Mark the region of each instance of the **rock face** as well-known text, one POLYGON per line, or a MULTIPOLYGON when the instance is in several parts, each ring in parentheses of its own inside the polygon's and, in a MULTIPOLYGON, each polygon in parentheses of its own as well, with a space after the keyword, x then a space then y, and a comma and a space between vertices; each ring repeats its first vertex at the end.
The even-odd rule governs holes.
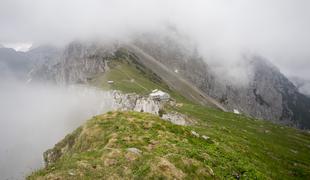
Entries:
POLYGON ((272 121, 302 128, 310 128, 310 99, 302 94, 299 93, 297 88, 275 67, 264 58, 257 56, 251 56, 243 57, 246 63, 245 68, 250 69, 251 73, 249 78, 249 82, 245 85, 239 86, 221 79, 218 74, 214 73, 213 68, 207 65, 208 60, 204 60, 193 47, 185 45, 186 43, 178 41, 183 38, 178 35, 145 34, 136 39, 134 44, 138 47, 174 72, 186 79, 192 83, 205 93, 219 101, 224 107, 231 111, 238 109, 243 113, 258 118, 267 119, 272 121))
POLYGON ((107 68, 107 62, 111 56, 112 58, 114 51, 115 53, 116 47, 112 44, 106 45, 94 43, 89 43, 73 42, 66 47, 62 54, 56 62, 57 63, 46 63, 32 73, 32 77, 41 80, 52 80, 57 83, 64 84, 80 83, 84 83, 91 79, 94 76, 105 72, 107 68))
POLYGON ((136 102, 136 104, 133 110, 139 112, 148 112, 154 114, 159 115, 159 111, 161 110, 163 105, 162 105, 160 101, 152 100, 150 97, 146 98, 145 97, 138 99, 136 102))
POLYGON ((149 96, 148 97, 135 94, 136 93, 124 94, 119 91, 113 91, 112 93, 114 101, 112 110, 124 111, 128 111, 145 112, 160 116, 164 120, 168 121, 174 124, 181 125, 188 125, 194 122, 191 120, 186 116, 180 113, 176 112, 165 112, 165 105, 168 104, 172 104, 168 101, 164 101, 156 100, 149 96))
POLYGON ((159 115, 160 110, 163 108, 165 102, 154 100, 150 97, 146 97, 133 93, 128 94, 124 94, 118 91, 113 91, 113 95, 114 99, 113 109, 118 110, 125 111, 129 111, 146 112, 157 115, 159 115))
POLYGON ((184 115, 176 112, 173 112, 165 114, 162 115, 162 119, 166 120, 174 124, 181 125, 188 125, 190 124, 188 120, 187 120, 188 118, 184 115))

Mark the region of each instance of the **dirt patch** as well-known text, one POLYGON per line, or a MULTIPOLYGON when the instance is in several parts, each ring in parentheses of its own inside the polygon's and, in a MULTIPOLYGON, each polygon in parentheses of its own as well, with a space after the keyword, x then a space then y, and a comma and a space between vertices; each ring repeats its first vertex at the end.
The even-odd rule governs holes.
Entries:
POLYGON ((153 124, 153 122, 149 121, 143 123, 143 127, 144 129, 148 129, 152 128, 153 124))
POLYGON ((210 176, 214 176, 214 173, 212 169, 208 166, 206 166, 201 162, 194 159, 188 158, 184 159, 182 159, 182 160, 184 164, 184 165, 194 167, 192 166, 197 167, 196 172, 195 170, 195 174, 205 177, 210 176))
POLYGON ((105 146, 105 148, 113 148, 115 145, 117 141, 117 138, 118 134, 116 133, 112 133, 114 134, 111 134, 110 138, 105 146))
POLYGON ((91 167, 91 166, 87 161, 83 160, 82 161, 78 161, 77 164, 78 167, 84 169, 90 169, 91 167))
POLYGON ((152 168, 154 172, 158 172, 166 177, 166 178, 171 179, 183 179, 185 176, 184 172, 181 170, 175 167, 175 165, 171 163, 171 162, 164 158, 159 158, 158 161, 158 163, 154 165, 153 166, 152 168))
POLYGON ((151 140, 149 145, 148 143, 148 146, 145 148, 150 151, 154 149, 157 145, 158 143, 159 145, 159 141, 151 140))
POLYGON ((130 122, 134 122, 135 120, 135 118, 131 118, 131 117, 126 119, 130 122))
POLYGON ((132 152, 128 152, 125 154, 125 158, 129 161, 131 162, 134 161, 139 158, 139 155, 132 152))
POLYGON ((109 167, 107 166, 115 165, 117 163, 117 159, 119 159, 120 158, 122 154, 120 150, 116 149, 112 149, 111 152, 110 152, 107 154, 104 153, 101 157, 101 159, 104 163, 104 166, 109 167))

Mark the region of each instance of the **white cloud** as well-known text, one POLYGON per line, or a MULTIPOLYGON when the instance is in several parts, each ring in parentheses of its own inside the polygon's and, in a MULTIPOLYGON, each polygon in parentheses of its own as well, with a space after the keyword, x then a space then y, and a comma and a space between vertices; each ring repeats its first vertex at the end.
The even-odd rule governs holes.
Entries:
POLYGON ((16 51, 26 52, 27 51, 32 47, 32 43, 2 43, 3 46, 7 48, 12 48, 16 51))
POLYGON ((286 75, 302 76, 310 79, 310 54, 309 50, 310 44, 310 0, 304 0, 201 0, 129 0, 125 1, 121 0, 45 0, 1 0, 0 5, 0 42, 17 42, 50 43, 63 44, 77 38, 117 37, 122 38, 133 32, 137 32, 160 29, 163 22, 172 22, 183 32, 188 34, 199 46, 200 52, 209 59, 215 58, 223 64, 234 64, 240 57, 240 53, 251 52, 259 54, 268 58, 278 66, 286 75))

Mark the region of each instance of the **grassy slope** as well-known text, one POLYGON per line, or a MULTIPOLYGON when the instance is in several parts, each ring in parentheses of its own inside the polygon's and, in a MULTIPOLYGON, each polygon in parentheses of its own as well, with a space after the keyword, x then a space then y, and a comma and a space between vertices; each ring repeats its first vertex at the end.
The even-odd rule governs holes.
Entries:
POLYGON ((193 127, 198 133, 205 134, 218 143, 218 146, 209 153, 212 158, 210 163, 212 168, 217 172, 220 177, 227 177, 234 173, 243 174, 247 174, 253 172, 257 175, 259 175, 265 179, 310 179, 310 134, 306 132, 283 126, 277 125, 267 121, 252 119, 244 116, 236 115, 232 113, 227 113, 191 104, 185 104, 179 111, 188 114, 197 119, 199 119, 199 123, 193 127))
POLYGON ((193 177, 212 177, 212 169, 203 161, 208 157, 207 153, 203 155, 199 152, 216 145, 209 142, 191 135, 190 128, 178 126, 161 120, 159 117, 145 113, 129 112, 111 112, 104 115, 94 117, 85 125, 72 134, 67 136, 65 140, 57 145, 61 149, 69 140, 75 144, 54 164, 45 169, 35 173, 28 179, 35 179, 39 177, 69 179, 94 179, 103 178, 120 179, 124 177, 129 178, 159 178, 168 177, 172 178, 193 177), (141 156, 125 150, 133 147, 137 148, 142 151, 141 156), (75 175, 69 175, 70 171, 75 175))
POLYGON ((239 177, 243 178, 274 179, 310 179, 310 133, 278 125, 265 121, 252 119, 244 116, 227 113, 194 104, 186 100, 163 84, 148 72, 141 72, 138 68, 125 63, 116 62, 111 70, 103 76, 98 76, 92 83, 101 87, 121 90, 125 92, 134 92, 145 94, 156 88, 168 91, 178 102, 182 102, 183 106, 175 110, 187 114, 199 123, 190 127, 182 127, 169 124, 151 115, 131 112, 122 113, 118 112, 96 117, 89 121, 86 126, 90 127, 90 135, 84 136, 80 143, 89 145, 77 145, 53 166, 39 171, 33 174, 29 179, 34 179, 45 175, 50 176, 57 176, 75 179, 75 176, 67 175, 70 170, 75 171, 91 179, 97 177, 111 177, 146 178, 154 176, 158 177, 179 178, 193 177, 218 178, 223 179, 239 177), (143 151, 142 156, 138 156, 132 161, 128 159, 127 147, 136 147, 143 151), (211 137, 208 141, 190 135, 190 130, 194 130, 199 133, 211 137), (114 141, 112 150, 105 148, 109 141, 114 141), (116 164, 105 166, 110 156, 116 164), (151 150, 146 149, 155 143, 150 141, 155 140, 156 148, 151 150), (115 80, 114 84, 110 85, 105 82, 109 80, 115 80), (144 127, 151 122, 152 127, 144 127), (123 140, 130 136, 131 140, 123 140), (96 150, 88 151, 89 147, 96 150), (134 78, 134 82, 129 81, 134 78), (172 174, 167 174, 170 170, 172 174), (84 166, 80 167, 81 162, 84 166))
POLYGON ((309 147, 304 146, 310 143, 310 136, 296 130, 279 126, 263 121, 253 121, 241 116, 198 107, 190 107, 186 111, 200 119, 199 124, 189 127, 178 126, 164 121, 155 116, 146 113, 128 112, 111 112, 104 115, 94 117, 84 126, 65 138, 56 148, 63 148, 70 142, 74 145, 54 164, 31 175, 28 179, 35 179, 41 177, 47 178, 84 179, 111 178, 115 179, 124 177, 131 178, 188 178, 234 178, 239 176, 243 178, 274 179, 309 179, 309 147), (190 130, 196 130, 199 134, 210 136, 209 141, 191 135, 190 130), (142 150, 142 154, 138 156, 125 150, 132 147, 142 150))
POLYGON ((115 59, 114 61, 109 62, 109 66, 111 67, 108 71, 103 74, 99 75, 91 80, 90 84, 106 90, 110 90, 112 89, 121 91, 125 93, 136 93, 140 94, 145 95, 149 94, 153 89, 159 89, 169 93, 173 98, 178 100, 181 102, 190 102, 175 91, 171 90, 167 85, 163 83, 161 79, 150 71, 145 69, 145 68, 138 64, 130 63, 126 60, 115 59), (109 84, 108 81, 114 81, 114 84, 109 84))

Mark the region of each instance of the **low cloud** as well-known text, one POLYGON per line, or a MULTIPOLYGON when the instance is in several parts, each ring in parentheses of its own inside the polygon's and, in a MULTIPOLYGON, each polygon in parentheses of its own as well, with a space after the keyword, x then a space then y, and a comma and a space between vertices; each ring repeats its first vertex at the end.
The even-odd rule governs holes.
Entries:
POLYGON ((36 168, 41 168, 43 164, 42 153, 52 147, 67 134, 82 124, 88 119, 95 115, 103 113, 111 109, 111 97, 109 93, 87 87, 77 86, 64 87, 38 84, 27 85, 10 79, 9 81, 1 81, 0 88, 0 112, 1 116, 0 125, 0 170, 1 178, 6 179, 23 179, 22 177, 30 173, 36 168))
MULTIPOLYGON (((310 0, 237 0, 233 1, 227 0, 195 0, 191 1, 181 0, 131 0, 127 1, 117 0, 91 0, 87 1, 79 0, 43 0, 39 1, 25 0, 1 0, 0 5, 0 43, 12 43, 31 42, 35 44, 50 43, 61 45, 65 44, 75 39, 82 39, 110 37, 123 39, 133 33, 149 31, 159 31, 166 22, 175 24, 179 31, 185 34, 197 43, 199 51, 210 63, 218 63, 223 66, 237 65, 243 53, 249 53, 258 54, 269 59, 279 67, 281 71, 290 76, 299 76, 310 79, 309 69, 310 65, 310 55, 309 51, 310 43, 310 10, 310 0)), ((232 71, 233 76, 239 71, 232 71)))

